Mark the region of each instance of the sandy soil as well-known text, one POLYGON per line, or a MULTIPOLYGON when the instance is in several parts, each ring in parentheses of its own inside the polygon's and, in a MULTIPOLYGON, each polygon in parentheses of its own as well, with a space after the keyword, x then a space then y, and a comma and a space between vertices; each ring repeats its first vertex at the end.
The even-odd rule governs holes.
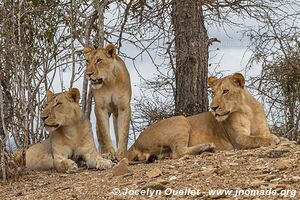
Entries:
POLYGON ((112 170, 101 171, 82 169, 78 172, 73 174, 68 174, 58 173, 54 171, 42 172, 26 171, 19 177, 11 181, 7 184, 1 184, 0 191, 0 199, 118 199, 257 199, 300 199, 300 145, 297 145, 292 142, 284 141, 278 146, 261 148, 250 150, 228 151, 210 153, 206 152, 201 155, 193 156, 186 156, 177 160, 173 160, 169 159, 157 161, 151 164, 142 164, 130 165, 128 173, 118 176, 113 176, 112 170), (219 195, 212 189, 218 189, 219 195), (227 191, 227 195, 222 189, 227 191), (274 195, 270 194, 272 191, 274 195))

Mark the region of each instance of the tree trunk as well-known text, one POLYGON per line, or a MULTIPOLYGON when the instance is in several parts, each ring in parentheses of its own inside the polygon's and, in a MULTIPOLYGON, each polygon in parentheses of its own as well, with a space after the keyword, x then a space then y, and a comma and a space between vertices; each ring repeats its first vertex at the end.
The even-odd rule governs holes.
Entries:
MULTIPOLYGON (((87 25, 87 29, 85 32, 85 43, 87 44, 91 44, 90 40, 90 36, 93 23, 97 20, 97 15, 98 17, 97 28, 98 28, 97 32, 98 44, 98 48, 103 48, 104 44, 104 17, 105 7, 108 3, 108 0, 104 0, 100 2, 98 2, 95 6, 96 12, 91 15, 87 25)), ((92 92, 91 83, 85 79, 85 73, 84 75, 83 87, 82 98, 82 109, 86 116, 90 119, 91 112, 92 108, 92 101, 93 97, 92 92)))
POLYGON ((172 18, 174 27, 175 35, 176 68, 175 76, 176 80, 175 109, 176 114, 188 116, 200 113, 208 110, 207 78, 208 72, 208 35, 205 27, 201 1, 189 0, 174 0, 172 18))

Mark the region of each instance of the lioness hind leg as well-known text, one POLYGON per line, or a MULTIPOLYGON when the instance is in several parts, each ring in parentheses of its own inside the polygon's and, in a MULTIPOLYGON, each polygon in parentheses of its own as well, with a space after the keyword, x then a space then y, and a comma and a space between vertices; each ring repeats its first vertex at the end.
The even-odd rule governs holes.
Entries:
POLYGON ((115 136, 116 145, 117 149, 119 145, 119 140, 118 125, 117 117, 114 113, 113 115, 113 124, 115 136))
POLYGON ((130 106, 128 108, 118 112, 117 122, 118 140, 118 146, 116 152, 117 161, 118 160, 120 161, 122 158, 127 157, 127 149, 128 139, 130 120, 131 111, 130 106))
POLYGON ((208 144, 200 144, 190 147, 183 147, 179 149, 176 151, 172 152, 171 156, 172 158, 176 158, 181 157, 185 155, 195 155, 200 154, 204 152, 212 152, 214 151, 216 147, 214 143, 210 143, 208 144))

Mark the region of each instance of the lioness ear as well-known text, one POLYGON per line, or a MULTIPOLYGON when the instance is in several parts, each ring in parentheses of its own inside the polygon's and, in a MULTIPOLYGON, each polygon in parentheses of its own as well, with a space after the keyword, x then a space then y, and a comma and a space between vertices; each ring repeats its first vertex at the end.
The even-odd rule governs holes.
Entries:
POLYGON ((233 79, 233 81, 237 86, 244 87, 245 83, 245 79, 243 75, 240 73, 234 73, 231 78, 232 81, 233 79))
POLYGON ((80 95, 80 91, 76 88, 70 88, 68 92, 68 95, 75 101, 73 102, 79 103, 80 95))
POLYGON ((106 52, 109 57, 114 58, 115 58, 116 54, 116 49, 114 45, 112 44, 111 44, 107 45, 107 47, 105 49, 106 52))
POLYGON ((52 96, 53 98, 54 93, 49 90, 46 92, 46 94, 48 101, 52 96))
POLYGON ((219 78, 217 78, 213 76, 208 78, 208 83, 209 87, 213 87, 218 79, 219 78))
POLYGON ((85 55, 89 54, 92 50, 92 49, 87 43, 84 47, 83 52, 85 55))

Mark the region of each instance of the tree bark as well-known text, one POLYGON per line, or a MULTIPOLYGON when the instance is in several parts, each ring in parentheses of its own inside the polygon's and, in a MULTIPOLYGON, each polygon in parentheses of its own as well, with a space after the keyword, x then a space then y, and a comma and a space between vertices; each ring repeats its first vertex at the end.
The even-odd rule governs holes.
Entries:
POLYGON ((208 72, 208 38, 207 31, 205 27, 201 1, 189 0, 174 0, 172 17, 175 35, 176 68, 175 76, 176 80, 175 109, 176 114, 188 116, 204 112, 208 110, 207 78, 208 72))
MULTIPOLYGON (((109 3, 108 0, 104 0, 99 2, 94 6, 96 10, 95 11, 90 17, 90 19, 87 23, 87 28, 85 32, 85 43, 87 44, 91 44, 90 40, 90 36, 92 27, 92 24, 96 21, 98 16, 97 28, 98 28, 97 32, 98 44, 98 48, 103 48, 104 46, 104 18, 105 6, 109 3)), ((90 119, 91 112, 92 108, 92 98, 93 100, 92 90, 90 82, 85 79, 85 73, 84 75, 83 87, 82 98, 82 109, 86 116, 90 119)))

